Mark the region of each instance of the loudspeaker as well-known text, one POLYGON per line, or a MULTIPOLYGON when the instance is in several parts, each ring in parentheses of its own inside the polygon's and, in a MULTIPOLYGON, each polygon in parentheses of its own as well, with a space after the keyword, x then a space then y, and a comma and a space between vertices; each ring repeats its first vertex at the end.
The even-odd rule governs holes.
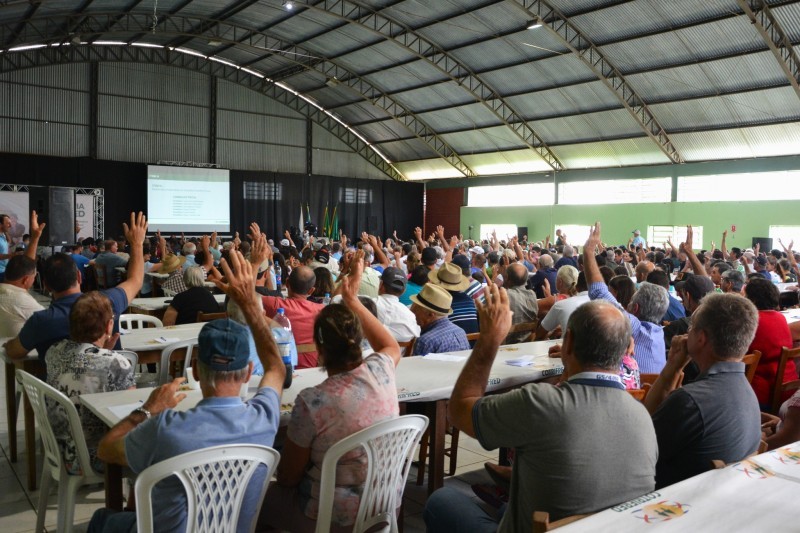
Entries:
POLYGON ((520 242, 522 241, 525 235, 528 235, 528 227, 526 226, 519 226, 518 229, 518 238, 520 242))
POLYGON ((760 245, 760 251, 762 252, 769 253, 772 249, 773 243, 773 239, 769 238, 753 237, 752 240, 752 246, 754 249, 757 244, 760 245))
POLYGON ((76 237, 75 227, 76 223, 75 214, 75 193, 74 189, 62 187, 31 187, 29 191, 29 208, 36 211, 40 222, 45 222, 46 226, 44 230, 39 244, 49 246, 63 246, 69 244, 74 244, 76 237))

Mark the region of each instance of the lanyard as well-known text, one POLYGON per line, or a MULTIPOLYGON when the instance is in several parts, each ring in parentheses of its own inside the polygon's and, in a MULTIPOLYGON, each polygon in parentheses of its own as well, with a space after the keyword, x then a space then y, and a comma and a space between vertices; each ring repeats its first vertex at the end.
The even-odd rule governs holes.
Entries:
POLYGON ((616 388, 625 390, 625 387, 619 375, 596 372, 581 372, 570 377, 567 382, 582 385, 616 388))

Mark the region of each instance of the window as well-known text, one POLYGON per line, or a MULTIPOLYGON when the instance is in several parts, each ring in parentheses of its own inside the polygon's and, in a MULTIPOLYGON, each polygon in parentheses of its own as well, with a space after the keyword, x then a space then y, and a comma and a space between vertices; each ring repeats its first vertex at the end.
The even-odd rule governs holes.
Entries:
POLYGON ((483 186, 469 187, 467 206, 472 207, 493 207, 516 206, 554 205, 555 199, 555 187, 553 183, 541 183, 539 184, 505 185, 495 186, 483 186))
POLYGON ((558 184, 559 204, 589 205, 644 203, 667 203, 671 201, 671 190, 672 182, 671 178, 652 178, 648 179, 631 179, 566 182, 558 184))
POLYGON ((783 243, 783 245, 788 246, 793 241, 795 241, 796 247, 800 250, 800 226, 770 226, 768 235, 773 241, 773 248, 781 249, 781 244, 777 241, 780 239, 783 243))
POLYGON ((735 201, 794 200, 800 199, 800 171, 781 171, 773 172, 679 177, 678 182, 678 202, 735 201))
POLYGON ((567 244, 575 246, 583 246, 589 235, 593 226, 568 224, 556 224, 550 236, 551 244, 555 245, 557 238, 556 231, 560 229, 562 234, 567 236, 567 244))
POLYGON ((340 189, 339 200, 341 203, 356 204, 370 204, 372 201, 372 189, 363 189, 344 187, 340 189))
MULTIPOLYGON (((686 240, 686 234, 687 228, 685 224, 680 226, 648 226, 646 238, 649 245, 659 247, 669 240, 677 247, 686 240)), ((693 230, 693 248, 697 250, 703 249, 703 226, 692 226, 693 230)))
POLYGON ((496 232, 498 241, 508 240, 509 237, 517 236, 517 226, 513 224, 481 224, 479 239, 485 239, 489 240, 493 231, 496 232))
POLYGON ((244 182, 244 200, 282 200, 282 183, 249 182, 244 182))

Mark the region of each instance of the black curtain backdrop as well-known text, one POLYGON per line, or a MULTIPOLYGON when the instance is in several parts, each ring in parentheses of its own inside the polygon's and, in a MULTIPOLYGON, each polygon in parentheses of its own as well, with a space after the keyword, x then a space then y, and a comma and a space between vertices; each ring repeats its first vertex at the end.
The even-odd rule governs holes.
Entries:
POLYGON ((281 239, 283 231, 298 225, 301 204, 305 220, 306 204, 310 211, 312 222, 322 229, 326 204, 330 216, 337 205, 339 227, 352 240, 359 240, 361 231, 367 231, 385 238, 396 230, 401 238, 410 238, 413 234, 413 228, 420 225, 423 219, 423 206, 424 184, 415 183, 322 176, 311 176, 270 172, 231 171, 232 224, 241 232, 253 221, 257 221, 271 238, 281 239), (245 183, 265 183, 264 190, 279 191, 279 199, 245 199, 244 191, 245 183))
MULTIPOLYGON (((411 238, 414 227, 423 225, 424 184, 416 183, 280 173, 231 170, 231 230, 245 235, 250 222, 256 221, 271 239, 280 240, 284 230, 298 224, 300 205, 309 206, 312 220, 321 230, 325 205, 329 206, 329 214, 338 202, 339 226, 351 240, 359 240, 361 231, 368 231, 387 238, 395 229, 401 238, 411 238), (280 185, 280 198, 248 200, 244 198, 244 182, 280 185), (351 203, 343 201, 346 188, 350 198, 369 200, 362 203, 351 203)), ((16 154, 0 154, 0 183, 36 186, 60 186, 86 188, 103 188, 105 193, 105 236, 114 237, 122 233, 122 223, 127 221, 131 211, 147 210, 146 176, 147 165, 143 163, 104 161, 87 158, 69 158, 16 154)))

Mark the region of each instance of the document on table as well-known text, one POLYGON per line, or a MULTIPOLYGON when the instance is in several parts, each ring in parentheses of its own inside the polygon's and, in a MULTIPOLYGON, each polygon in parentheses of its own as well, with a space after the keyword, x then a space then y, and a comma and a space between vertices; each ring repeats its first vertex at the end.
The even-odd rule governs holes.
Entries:
POLYGON ((430 353, 424 356, 424 360, 446 361, 449 362, 462 362, 466 360, 466 356, 460 356, 452 354, 446 353, 430 353))
POLYGON ((170 344, 175 343, 180 341, 180 338, 172 338, 164 337, 162 336, 149 341, 150 344, 170 344))
POLYGON ((533 365, 536 356, 524 356, 519 358, 507 360, 506 363, 508 365, 521 367, 533 365))
POLYGON ((114 414, 117 418, 122 419, 129 415, 133 410, 142 406, 144 401, 138 401, 132 403, 120 405, 112 406, 108 407, 109 411, 114 414))

